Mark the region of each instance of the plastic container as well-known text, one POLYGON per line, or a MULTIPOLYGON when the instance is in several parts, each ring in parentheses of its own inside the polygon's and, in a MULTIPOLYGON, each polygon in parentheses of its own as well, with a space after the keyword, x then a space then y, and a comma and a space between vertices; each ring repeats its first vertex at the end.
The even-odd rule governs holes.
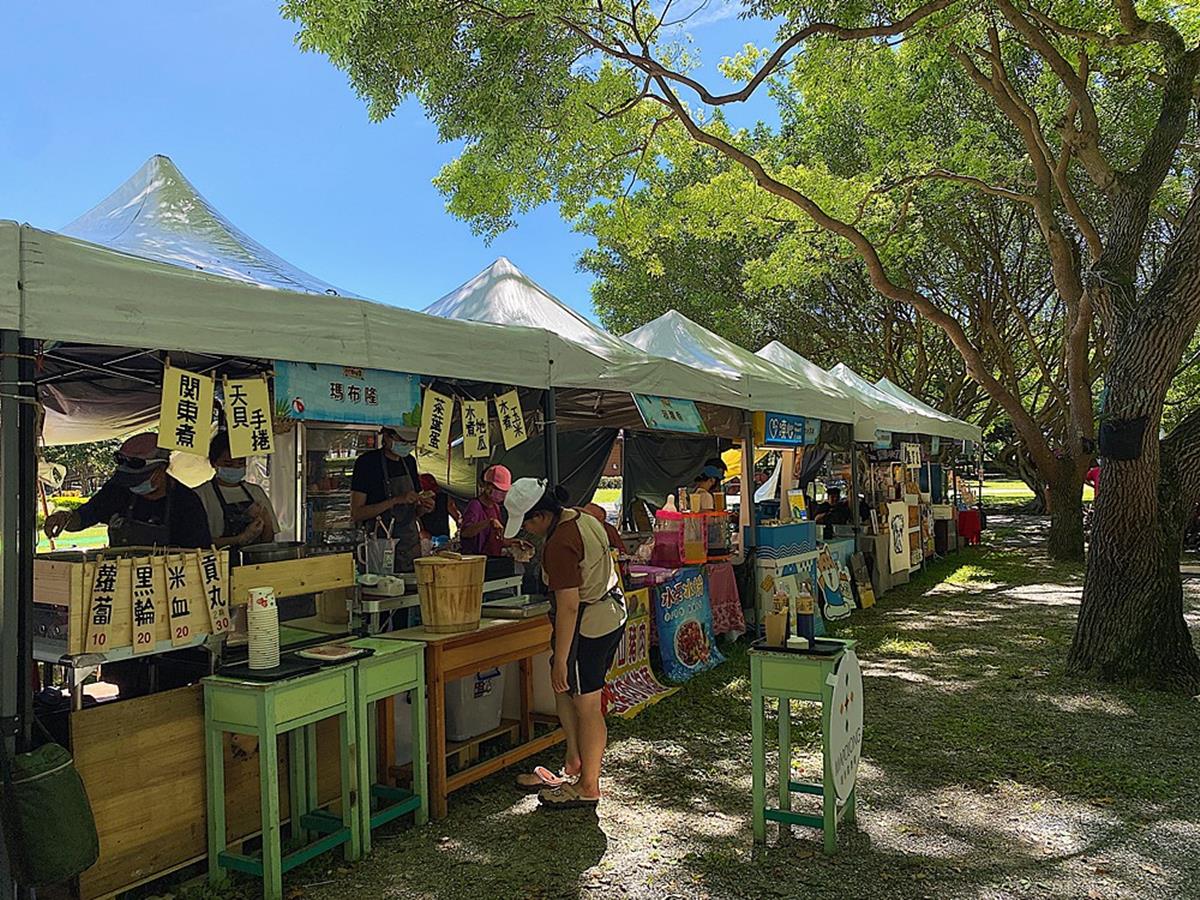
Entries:
POLYGON ((663 508, 655 513, 654 532, 654 543, 651 559, 652 565, 676 568, 683 564, 683 547, 684 515, 670 508, 663 508))
POLYGON ((498 668, 479 673, 448 683, 445 688, 446 722, 446 737, 452 741, 465 741, 498 727, 502 718, 505 680, 503 671, 498 668))
POLYGON ((684 513, 683 519, 682 562, 686 565, 699 565, 708 561, 708 544, 707 525, 708 515, 704 513, 684 513))
POLYGON ((707 555, 709 560, 727 560, 731 554, 731 539, 728 514, 722 511, 713 511, 705 514, 707 539, 707 555))
POLYGON ((479 625, 483 595, 483 585, 487 557, 480 555, 463 555, 447 552, 442 555, 418 558, 414 563, 420 603, 422 624, 426 631, 434 633, 454 633, 476 630, 479 625))

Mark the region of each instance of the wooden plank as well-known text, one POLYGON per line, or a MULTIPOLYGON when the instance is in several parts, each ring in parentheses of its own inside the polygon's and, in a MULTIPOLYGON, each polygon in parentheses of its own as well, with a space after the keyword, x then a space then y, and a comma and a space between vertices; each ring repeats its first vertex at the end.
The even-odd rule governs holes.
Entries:
POLYGON ((82 599, 82 586, 83 566, 82 562, 74 562, 52 559, 34 559, 34 602, 48 605, 69 606, 74 602, 82 599))
POLYGON ((451 680, 463 673, 486 667, 502 665, 527 656, 537 655, 550 649, 550 628, 548 622, 544 629, 526 630, 489 637, 473 644, 446 648, 443 657, 445 680, 451 680))
POLYGON ((447 741, 446 753, 448 757, 468 748, 476 748, 481 744, 499 737, 506 736, 515 741, 520 729, 520 723, 516 720, 503 719, 498 727, 488 730, 472 738, 461 741, 447 741))
MULTIPOLYGON (((99 862, 80 877, 80 896, 86 900, 106 896, 154 879, 207 855, 207 835, 202 688, 196 685, 131 700, 106 704, 71 714, 71 741, 76 764, 88 792, 100 837, 99 862)), ((226 740, 226 803, 229 837, 234 842, 259 831, 259 783, 257 754, 248 759, 235 759, 226 740)), ((318 779, 320 801, 326 804, 339 795, 337 720, 331 719, 319 724, 318 779)), ((281 762, 281 803, 287 816, 286 764, 281 762)), ((285 740, 280 748, 281 760, 288 758, 285 740)))
POLYGON ((235 567, 232 571, 231 605, 246 605, 248 591, 255 587, 269 586, 274 588, 277 597, 285 597, 353 587, 355 583, 355 568, 353 554, 345 553, 235 567))
POLYGON ((446 790, 447 794, 480 780, 513 764, 549 749, 565 740, 565 733, 560 729, 521 745, 477 765, 453 775, 446 779, 446 790))

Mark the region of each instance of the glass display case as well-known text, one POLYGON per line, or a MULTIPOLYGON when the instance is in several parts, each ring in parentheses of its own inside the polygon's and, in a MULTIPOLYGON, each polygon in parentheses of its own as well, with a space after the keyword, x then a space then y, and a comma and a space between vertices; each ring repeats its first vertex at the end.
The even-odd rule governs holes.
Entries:
POLYGON ((355 462, 361 454, 378 447, 379 430, 340 426, 305 425, 303 473, 305 489, 304 502, 304 535, 311 552, 342 550, 354 545, 357 535, 350 514, 351 479, 355 462))

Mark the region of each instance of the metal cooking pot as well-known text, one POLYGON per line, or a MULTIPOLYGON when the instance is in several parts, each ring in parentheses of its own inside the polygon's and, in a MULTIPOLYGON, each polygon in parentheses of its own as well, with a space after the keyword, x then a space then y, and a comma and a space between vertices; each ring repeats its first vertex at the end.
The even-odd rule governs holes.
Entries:
POLYGON ((241 564, 250 565, 280 561, 302 559, 305 555, 305 544, 301 542, 270 542, 245 546, 240 550, 241 564))

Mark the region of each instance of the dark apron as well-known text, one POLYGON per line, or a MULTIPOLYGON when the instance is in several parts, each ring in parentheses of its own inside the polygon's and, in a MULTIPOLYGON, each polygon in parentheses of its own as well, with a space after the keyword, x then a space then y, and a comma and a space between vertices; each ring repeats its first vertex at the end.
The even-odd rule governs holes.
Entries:
POLYGON ((249 527, 256 518, 246 512, 255 502, 244 483, 239 484, 246 498, 245 502, 230 503, 225 499, 223 490, 218 480, 214 479, 212 483, 219 504, 222 510, 223 520, 222 531, 221 535, 213 535, 213 538, 230 538, 238 536, 249 527))
MULTIPOLYGON (((394 507, 377 518, 386 526, 390 526, 391 535, 395 542, 395 553, 394 572, 414 572, 414 561, 420 554, 420 537, 418 524, 417 509, 416 505, 403 505, 399 507, 394 507)), ((386 494, 388 499, 415 491, 417 487, 410 474, 407 462, 403 460, 402 473, 394 477, 389 477, 388 472, 387 457, 381 449, 379 454, 386 494)))
POLYGON ((167 490, 165 512, 162 522, 143 521, 133 518, 132 511, 138 496, 130 492, 129 502, 125 512, 113 515, 108 522, 109 546, 114 547, 165 547, 170 545, 170 527, 174 489, 170 484, 167 490))

